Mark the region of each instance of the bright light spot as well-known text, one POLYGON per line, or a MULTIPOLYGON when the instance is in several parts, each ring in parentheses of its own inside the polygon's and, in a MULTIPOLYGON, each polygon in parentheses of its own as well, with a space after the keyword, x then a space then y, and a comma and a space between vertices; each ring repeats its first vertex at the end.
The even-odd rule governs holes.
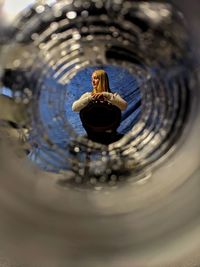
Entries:
POLYGON ((66 15, 68 19, 75 19, 77 17, 77 13, 74 11, 69 11, 66 15))
POLYGON ((81 35, 77 32, 73 34, 73 39, 76 40, 80 40, 81 39, 81 35))
POLYGON ((36 12, 39 13, 43 13, 45 11, 45 7, 42 5, 40 5, 36 7, 36 12))

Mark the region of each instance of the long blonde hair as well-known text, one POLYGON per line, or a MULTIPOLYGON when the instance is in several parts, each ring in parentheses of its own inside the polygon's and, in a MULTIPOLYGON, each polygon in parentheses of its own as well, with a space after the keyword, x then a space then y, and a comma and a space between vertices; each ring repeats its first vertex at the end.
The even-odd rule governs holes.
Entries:
POLYGON ((109 81, 107 73, 103 70, 96 70, 92 73, 95 74, 96 74, 99 79, 99 83, 97 87, 98 88, 93 88, 92 93, 110 92, 111 92, 109 85, 109 81))

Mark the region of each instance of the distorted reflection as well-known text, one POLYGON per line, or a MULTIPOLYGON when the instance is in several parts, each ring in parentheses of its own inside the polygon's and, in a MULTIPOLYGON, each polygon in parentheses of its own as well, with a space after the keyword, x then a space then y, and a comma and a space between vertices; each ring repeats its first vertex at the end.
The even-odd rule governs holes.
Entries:
POLYGON ((79 99, 74 102, 72 106, 72 110, 75 111, 80 112, 80 116, 83 126, 87 133, 88 138, 94 141, 104 144, 109 144, 118 140, 123 136, 119 133, 117 133, 117 129, 119 126, 121 119, 121 111, 126 109, 128 104, 118 93, 113 93, 110 88, 109 83, 109 79, 107 73, 103 70, 95 70, 92 75, 92 83, 93 87, 92 92, 87 92, 82 95, 79 99))
POLYGON ((1 58, 1 88, 5 87, 13 95, 2 98, 3 103, 12 102, 8 105, 10 111, 17 107, 17 111, 12 111, 12 117, 7 113, 2 113, 2 120, 18 130, 18 126, 25 134, 26 144, 30 146, 25 152, 30 160, 38 165, 42 170, 54 172, 69 171, 82 179, 86 173, 92 179, 97 176, 104 181, 109 175, 114 180, 120 180, 114 176, 121 171, 124 175, 125 171, 138 172, 154 164, 168 152, 179 140, 190 112, 192 69, 192 65, 188 33, 185 26, 184 17, 171 4, 145 1, 61 1, 36 2, 18 16, 4 39, 0 39, 2 43, 1 58), (23 115, 28 115, 28 119, 23 120, 23 115), (107 81, 107 85, 101 86, 103 81, 107 81), (18 112, 22 118, 16 119, 18 112), (90 79, 92 75, 92 91, 90 79), (106 72, 109 78, 109 83, 106 77, 106 72))

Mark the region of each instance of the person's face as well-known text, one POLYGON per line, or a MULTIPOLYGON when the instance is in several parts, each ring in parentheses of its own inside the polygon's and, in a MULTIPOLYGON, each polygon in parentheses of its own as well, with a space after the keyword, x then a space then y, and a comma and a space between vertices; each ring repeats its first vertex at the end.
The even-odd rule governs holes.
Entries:
POLYGON ((98 86, 100 80, 98 76, 94 73, 92 75, 92 83, 94 89, 95 87, 95 90, 98 86))

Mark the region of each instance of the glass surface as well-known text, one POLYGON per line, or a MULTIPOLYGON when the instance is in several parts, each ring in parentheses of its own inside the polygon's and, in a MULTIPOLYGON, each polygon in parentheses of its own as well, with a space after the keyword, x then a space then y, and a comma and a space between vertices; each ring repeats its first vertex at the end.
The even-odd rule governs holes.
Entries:
POLYGON ((0 128, 0 178, 1 182, 0 197, 0 246, 2 253, 2 266, 73 266, 99 267, 106 263, 112 267, 130 266, 143 267, 186 266, 191 267, 199 264, 199 180, 199 93, 199 3, 193 0, 193 5, 187 1, 137 1, 105 0, 86 1, 72 0, 48 1, 6 1, 1 1, 0 52, 0 128), (128 109, 122 112, 122 121, 117 131, 124 135, 120 140, 107 146, 88 140, 78 114, 71 110, 72 103, 84 93, 91 90, 91 73, 97 69, 104 69, 108 73, 111 89, 121 95, 128 103, 128 109))

